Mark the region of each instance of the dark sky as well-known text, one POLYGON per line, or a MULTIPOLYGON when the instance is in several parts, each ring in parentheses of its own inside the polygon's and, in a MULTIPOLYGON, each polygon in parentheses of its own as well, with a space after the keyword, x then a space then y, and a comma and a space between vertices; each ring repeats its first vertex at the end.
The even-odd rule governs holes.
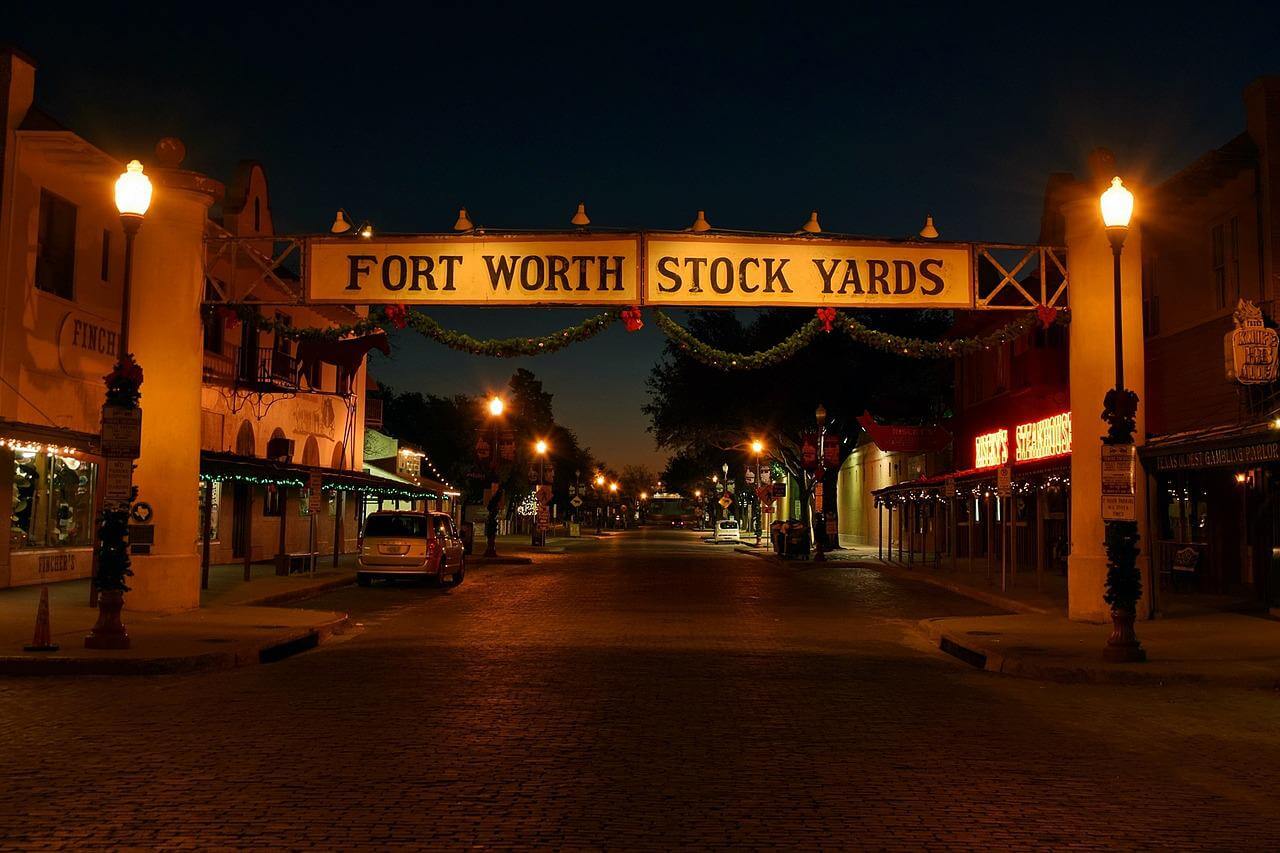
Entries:
MULTIPOLYGON (((292 232, 324 231, 339 205, 383 231, 445 231, 464 203, 479 223, 493 227, 563 227, 580 199, 597 225, 681 229, 704 207, 714 225, 794 231, 816 207, 827 230, 899 236, 918 230, 927 211, 947 239, 1035 240, 1045 177, 1050 171, 1079 170, 1090 148, 1106 144, 1133 176, 1160 178, 1244 129, 1240 93, 1251 77, 1280 71, 1280 17, 1271 3, 1052 4, 867 4, 591 4, 302 4, 121 4, 113 10, 47 2, 21 4, 0 16, 0 36, 38 61, 38 102, 63 122, 119 157, 145 156, 160 135, 178 135, 188 144, 188 166, 227 180, 239 158, 260 159, 269 174, 277 229, 292 232)), ((662 348, 653 324, 632 335, 618 326, 595 340, 537 360, 499 361, 470 357, 401 333, 393 358, 374 362, 376 377, 398 388, 450 393, 498 388, 519 364, 535 370, 554 394, 557 415, 612 465, 662 460, 643 428, 644 378, 662 348)), ((457 309, 434 313, 445 324, 485 336, 546 332, 584 316, 571 310, 457 309)))

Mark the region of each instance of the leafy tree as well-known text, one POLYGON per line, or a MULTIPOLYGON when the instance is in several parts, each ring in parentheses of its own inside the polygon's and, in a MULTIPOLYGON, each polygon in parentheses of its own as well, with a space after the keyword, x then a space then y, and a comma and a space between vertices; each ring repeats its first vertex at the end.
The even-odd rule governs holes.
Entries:
MULTIPOLYGON (((816 428, 815 412, 820 403, 828 412, 827 431, 839 438, 842 458, 854 448, 860 430, 855 419, 866 410, 898 422, 932 422, 944 415, 951 375, 949 363, 910 359, 866 348, 843 335, 834 333, 820 338, 785 362, 755 371, 728 371, 702 364, 671 340, 649 375, 650 400, 644 409, 658 445, 675 452, 666 476, 688 489, 692 481, 717 471, 722 460, 730 463, 732 477, 749 463, 751 439, 763 440, 767 452, 800 484, 807 518, 814 481, 801 462, 803 433, 816 428)), ((807 311, 771 309, 756 314, 746 322, 735 312, 691 312, 687 327, 701 340, 720 349, 743 352, 767 349, 812 319, 807 311)), ((936 339, 952 323, 949 312, 881 312, 865 315, 854 312, 860 320, 889 332, 936 339)), ((828 470, 827 494, 834 494, 835 470, 828 470)))

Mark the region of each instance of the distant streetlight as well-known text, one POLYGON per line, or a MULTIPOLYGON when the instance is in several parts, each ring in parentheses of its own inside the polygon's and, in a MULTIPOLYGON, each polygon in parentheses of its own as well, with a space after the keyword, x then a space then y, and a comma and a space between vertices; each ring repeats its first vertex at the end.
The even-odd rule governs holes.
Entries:
POLYGON ((532 534, 532 546, 539 546, 545 544, 545 528, 541 520, 543 511, 542 496, 542 487, 545 483, 545 462, 549 444, 544 439, 539 439, 535 442, 534 449, 539 459, 539 479, 537 495, 538 514, 532 534))
MULTIPOLYGON (((824 481, 825 475, 824 460, 826 424, 828 417, 827 409, 820 403, 815 410, 815 419, 818 426, 818 437, 815 491, 824 481)), ((826 533, 825 524, 825 509, 815 506, 813 515, 814 561, 826 561, 823 545, 826 533)), ((814 505, 819 500, 815 496, 814 505)))
POLYGON ((498 420, 505 412, 505 404, 501 397, 494 395, 489 398, 486 406, 489 415, 488 428, 490 455, 490 482, 494 489, 489 501, 487 518, 485 523, 486 545, 484 557, 488 558, 497 557, 496 540, 498 527, 497 510, 500 503, 501 486, 498 481, 498 420))
MULTIPOLYGON (((762 489, 760 461, 764 446, 762 440, 756 439, 751 441, 751 450, 755 457, 755 481, 757 490, 762 489)), ((763 502, 760 496, 761 492, 757 491, 756 500, 756 547, 759 547, 762 533, 763 517, 763 502)))
MULTIPOLYGON (((1100 197, 1101 216, 1113 255, 1113 282, 1115 387, 1105 395, 1103 418, 1110 426, 1102 440, 1104 446, 1127 448, 1131 467, 1138 395, 1124 387, 1121 256, 1134 208, 1134 197, 1117 176, 1100 197)), ((1111 608, 1113 630, 1104 649, 1104 659, 1113 662, 1137 662, 1146 660, 1146 654, 1135 635, 1136 607, 1141 594, 1141 578, 1137 568, 1138 533, 1136 520, 1105 520, 1104 545, 1110 566, 1106 580, 1104 600, 1111 608)))

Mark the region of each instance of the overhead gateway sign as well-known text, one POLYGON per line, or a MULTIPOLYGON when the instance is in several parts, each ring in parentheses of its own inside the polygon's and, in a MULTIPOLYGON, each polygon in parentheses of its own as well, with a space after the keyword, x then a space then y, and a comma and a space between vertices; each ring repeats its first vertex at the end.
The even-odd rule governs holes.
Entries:
POLYGON ((970 247, 960 246, 844 241, 810 238, 751 238, 672 234, 646 236, 646 303, 654 305, 724 307, 753 306, 790 306, 950 308, 972 307, 973 301, 970 247))
POLYGON ((307 241, 306 268, 308 298, 317 303, 477 305, 642 305, 722 308, 773 307, 967 308, 973 306, 972 248, 968 245, 882 242, 790 237, 748 237, 675 233, 605 234, 576 233, 537 235, 499 234, 430 235, 392 238, 322 237, 307 241))
POLYGON ((551 235, 541 236, 486 234, 452 236, 389 238, 320 238, 309 241, 307 257, 308 296, 312 302, 357 303, 412 303, 450 305, 632 305, 640 303, 639 269, 640 239, 638 235, 551 235))

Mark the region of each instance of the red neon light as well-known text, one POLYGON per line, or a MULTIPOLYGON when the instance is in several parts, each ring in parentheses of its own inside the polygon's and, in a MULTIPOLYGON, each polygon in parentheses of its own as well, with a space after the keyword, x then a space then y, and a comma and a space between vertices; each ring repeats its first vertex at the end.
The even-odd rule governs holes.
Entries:
MULTIPOLYGON (((1018 425, 1013 431, 1016 441, 1014 459, 1018 461, 1027 461, 1065 455, 1071 453, 1072 439, 1071 412, 1065 412, 1036 421, 1018 425)), ((975 468, 981 469, 1006 465, 1010 459, 1008 430, 1002 429, 980 435, 975 438, 975 468)))

